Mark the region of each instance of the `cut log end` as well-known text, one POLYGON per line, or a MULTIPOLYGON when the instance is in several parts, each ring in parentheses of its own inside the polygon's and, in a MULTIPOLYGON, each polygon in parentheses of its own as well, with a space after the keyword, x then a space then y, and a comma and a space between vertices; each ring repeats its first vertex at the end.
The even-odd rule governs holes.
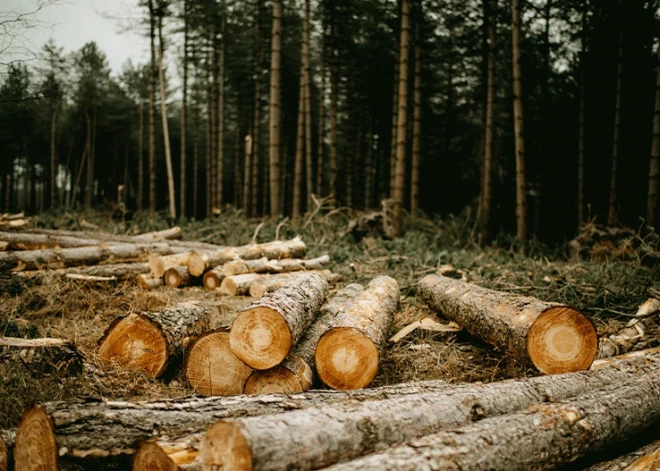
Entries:
POLYGON ((180 266, 182 267, 174 267, 167 270, 164 275, 164 281, 166 286, 174 288, 178 288, 182 286, 188 285, 190 281, 190 275, 186 267, 180 266))
POLYGON ((207 396, 220 395, 235 395, 242 394, 246 381, 252 372, 252 369, 239 360, 230 348, 229 341, 230 333, 225 331, 216 331, 204 335, 192 346, 187 357, 185 371, 188 382, 195 393, 207 396))
POLYGON ((206 261, 202 253, 192 252, 189 256, 186 264, 189 271, 192 276, 202 276, 207 268, 206 261))
POLYGON ((364 388, 372 382, 378 370, 379 356, 378 349, 371 340, 359 331, 349 328, 334 328, 323 335, 320 340, 316 349, 315 360, 318 375, 325 384, 336 390, 348 390, 364 388))
POLYGON ((230 338, 231 349, 239 359, 251 367, 258 370, 266 370, 280 364, 290 351, 292 344, 292 336, 289 328, 283 317, 276 310, 266 307, 258 306, 244 311, 236 318, 232 327, 230 338))
POLYGON ((133 460, 132 471, 176 471, 180 469, 169 457, 159 445, 149 442, 145 442, 140 448, 133 460))
POLYGON ((598 348, 598 340, 596 331, 591 321, 578 311, 568 307, 553 307, 548 309, 537 318, 530 328, 527 338, 527 347, 528 353, 533 363, 543 374, 558 374, 579 371, 588 369, 595 359, 598 348))
POLYGON ((222 272, 218 270, 211 270, 204 274, 203 280, 203 284, 206 290, 214 290, 220 287, 224 276, 222 272))
POLYGON ((252 471, 252 457, 248 441, 238 426, 223 422, 218 422, 208 429, 203 441, 200 455, 202 464, 204 469, 220 469, 224 471, 252 471))
POLYGON ((220 293, 224 295, 234 296, 238 296, 238 287, 236 283, 232 277, 226 277, 221 281, 220 288, 220 293))
POLYGON ((144 316, 130 315, 113 323, 99 343, 99 356, 102 362, 109 364, 117 363, 128 369, 141 369, 153 376, 159 376, 165 367, 168 355, 166 340, 161 329, 144 316))
POLYGON ((306 391, 311 387, 311 369, 307 366, 309 370, 307 377, 302 378, 283 366, 279 365, 266 371, 256 371, 249 377, 245 386, 245 394, 291 394, 306 391))
POLYGON ((14 454, 15 470, 20 471, 58 471, 57 458, 58 454, 53 425, 43 406, 35 406, 25 412, 17 429, 16 440, 14 447, 14 454))
POLYGON ((164 285, 163 279, 161 278, 154 277, 148 274, 139 274, 136 278, 136 282, 141 288, 146 290, 150 289, 154 289, 160 287, 164 285))

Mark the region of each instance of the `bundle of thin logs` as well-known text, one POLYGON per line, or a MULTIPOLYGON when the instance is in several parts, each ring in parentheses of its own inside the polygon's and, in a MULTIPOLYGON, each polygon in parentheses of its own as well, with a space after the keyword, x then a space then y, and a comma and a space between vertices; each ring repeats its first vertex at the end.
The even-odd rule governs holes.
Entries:
MULTIPOLYGON (((579 460, 591 465, 598 453, 635 438, 658 439, 652 433, 660 418, 660 351, 654 349, 598 361, 587 371, 502 381, 488 384, 449 384, 442 381, 429 381, 353 391, 312 391, 293 394, 175 399, 134 403, 114 401, 50 402, 26 409, 15 436, 14 455, 17 470, 114 469, 254 470, 319 469, 348 470, 399 470, 436 469, 489 470, 551 470, 579 460)), ((642 447, 630 463, 658 463, 658 443, 646 445, 637 441, 642 447)))

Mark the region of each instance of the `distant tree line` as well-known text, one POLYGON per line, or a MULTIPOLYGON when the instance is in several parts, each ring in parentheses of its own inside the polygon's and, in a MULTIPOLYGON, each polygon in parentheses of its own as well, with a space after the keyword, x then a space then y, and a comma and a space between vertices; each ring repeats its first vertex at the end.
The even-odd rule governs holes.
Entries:
POLYGON ((201 218, 217 214, 228 204, 242 209, 247 215, 300 216, 324 198, 331 205, 370 209, 389 201, 399 230, 404 212, 457 213, 468 208, 482 241, 504 231, 554 241, 571 235, 581 223, 596 218, 606 224, 656 225, 660 150, 660 70, 658 66, 658 0, 227 0, 138 0, 145 17, 139 28, 149 38, 151 58, 145 65, 127 62, 119 76, 111 74, 104 54, 93 41, 68 56, 52 41, 44 45, 38 64, 10 63, 0 81, 0 211, 40 211, 53 207, 96 206, 105 202, 122 202, 137 209, 166 212, 170 217, 201 218))

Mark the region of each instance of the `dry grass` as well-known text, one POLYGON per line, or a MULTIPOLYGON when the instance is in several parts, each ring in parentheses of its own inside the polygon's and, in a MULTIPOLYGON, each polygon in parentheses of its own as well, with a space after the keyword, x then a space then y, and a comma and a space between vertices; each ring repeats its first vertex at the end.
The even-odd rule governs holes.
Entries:
MULTIPOLYGON (((425 274, 434 272, 441 265, 448 263, 466 271, 471 281, 493 288, 570 304, 590 315, 602 335, 617 330, 627 319, 619 314, 632 314, 653 286, 657 272, 638 260, 571 263, 563 260, 561 250, 551 250, 536 244, 528 244, 526 257, 511 241, 501 240, 495 245, 482 249, 469 242, 470 224, 457 220, 442 221, 410 217, 406 236, 396 241, 367 238, 358 243, 342 233, 352 215, 350 210, 339 210, 299 221, 248 220, 230 210, 214 220, 184 224, 185 239, 227 244, 248 244, 259 225, 257 241, 273 240, 276 234, 282 239, 300 234, 308 245, 310 257, 329 253, 333 261, 330 268, 344 276, 341 285, 352 282, 366 283, 376 275, 387 274, 396 278, 401 287, 402 301, 391 334, 413 321, 436 315, 415 297, 415 283, 425 274)), ((10 321, 9 325, 28 323, 37 327, 39 335, 72 339, 88 359, 94 360, 97 341, 114 317, 144 310, 157 310, 183 299, 202 299, 214 308, 212 328, 230 324, 237 312, 249 302, 248 298, 220 298, 199 288, 176 290, 166 288, 144 292, 131 283, 111 284, 87 284, 54 277, 34 286, 21 286, 0 277, 0 321, 10 321)), ((374 384, 380 385, 412 380, 443 379, 450 381, 490 381, 533 374, 521 364, 465 333, 440 333, 416 331, 400 342, 385 349, 381 368, 374 384)), ((34 402, 90 396, 103 398, 132 400, 182 396, 191 393, 180 375, 161 382, 136 373, 99 367, 100 374, 85 374, 75 378, 35 377, 22 367, 10 370, 0 365, 0 428, 15 426, 23 409, 34 402)), ((107 214, 99 213, 43 215, 37 222, 40 226, 74 230, 82 219, 114 233, 135 233, 165 228, 165 221, 141 216, 128 224, 112 221, 107 214)))

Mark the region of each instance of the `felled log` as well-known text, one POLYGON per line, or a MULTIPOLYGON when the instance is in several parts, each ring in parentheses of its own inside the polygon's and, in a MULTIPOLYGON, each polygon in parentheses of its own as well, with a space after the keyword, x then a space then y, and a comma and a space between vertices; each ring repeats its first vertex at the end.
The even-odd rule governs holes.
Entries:
POLYGON ((108 264, 77 267, 71 267, 45 271, 41 270, 25 271, 17 272, 16 275, 29 278, 43 278, 58 275, 65 276, 74 274, 79 275, 105 277, 113 277, 119 280, 124 280, 142 274, 149 272, 149 268, 147 262, 135 262, 129 263, 108 264))
POLYGON ((147 290, 149 289, 153 289, 164 286, 164 282, 162 277, 154 277, 149 274, 141 274, 136 277, 136 281, 138 285, 143 289, 147 290))
POLYGON ((177 471, 180 469, 161 447, 152 442, 145 442, 140 447, 133 460, 132 467, 132 471, 177 471))
POLYGON ((281 395, 219 397, 195 397, 140 402, 104 401, 50 402, 27 409, 18 428, 23 430, 20 445, 24 469, 30 470, 31 456, 50 455, 54 442, 59 463, 74 463, 85 469, 126 469, 131 456, 135 455, 142 441, 151 440, 161 447, 176 464, 183 467, 192 463, 198 455, 199 443, 208 426, 221 419, 235 417, 260 416, 305 408, 320 404, 371 400, 395 396, 405 396, 422 392, 442 392, 451 386, 443 381, 436 380, 355 391, 343 392, 324 390, 287 396, 281 395))
POLYGON ((182 357, 185 350, 198 336, 208 329, 210 313, 200 302, 193 301, 180 303, 160 312, 145 312, 117 318, 110 326, 99 341, 98 355, 104 364, 118 364, 125 368, 144 370, 148 374, 155 377, 161 376, 170 362, 176 357, 182 357))
MULTIPOLYGON (((626 353, 637 347, 642 347, 654 340, 657 340, 657 335, 660 330, 660 326, 658 326, 658 316, 653 314, 646 317, 635 318, 630 320, 626 326, 618 332, 614 334, 600 339, 599 346, 598 358, 605 358, 626 353)), ((653 304, 659 302, 651 298, 649 301, 653 301, 653 304)), ((642 307, 648 305, 648 301, 642 307)))
POLYGON ((648 447, 649 449, 640 457, 624 469, 624 471, 656 471, 660 469, 660 441, 656 441, 648 447))
POLYGON ((319 270, 323 269, 323 265, 329 263, 330 259, 329 255, 325 255, 314 259, 286 259, 274 260, 266 258, 262 258, 254 260, 244 260, 242 259, 229 261, 223 265, 222 270, 226 277, 249 273, 281 273, 308 270, 319 270))
MULTIPOLYGON (((422 436, 450 429, 489 417, 513 413, 550 400, 559 401, 595 390, 632 381, 654 371, 659 375, 660 354, 646 356, 646 361, 633 360, 614 362, 609 366, 590 371, 503 381, 489 384, 463 384, 439 393, 424 393, 358 403, 331 404, 273 415, 219 421, 209 428, 201 446, 200 458, 205 469, 254 470, 316 469, 351 459, 422 436)), ((508 429, 511 438, 519 440, 520 434, 514 429, 508 429)), ((543 429, 543 419, 537 419, 536 429, 543 429)), ((459 466, 436 469, 469 469, 459 466)), ((526 431, 532 441, 537 433, 526 431)), ((514 455, 521 455, 521 450, 517 449, 514 455)), ((490 461, 484 460, 483 465, 490 465, 490 461)), ((652 400, 660 402, 660 395, 652 400)), ((475 457, 482 456, 472 451, 475 457)))
POLYGON ((42 374, 57 373, 61 375, 76 375, 82 371, 84 358, 72 342, 66 340, 54 338, 47 338, 29 339, 9 337, 0 337, 0 361, 22 363, 32 373, 37 375, 42 374))
POLYGON ((382 276, 374 279, 368 284, 365 290, 346 305, 338 314, 328 329, 319 339, 315 355, 316 370, 323 383, 335 389, 357 389, 368 386, 373 380, 378 370, 381 350, 386 341, 388 332, 399 301, 399 285, 392 277, 382 276))
POLYGON ((421 280, 418 286, 418 294, 433 309, 462 326, 472 334, 525 362, 534 366, 543 373, 551 374, 583 370, 589 367, 595 358, 598 346, 596 330, 590 320, 578 311, 563 305, 491 290, 450 278, 436 275, 428 275, 421 280))
POLYGON ((221 395, 225 396, 242 394, 247 380, 253 370, 235 356, 229 345, 229 329, 219 329, 204 334, 192 345, 188 352, 184 369, 188 383, 196 394, 208 396, 221 395))
MULTIPOLYGON (((285 273, 270 275, 262 275, 257 278, 250 284, 249 291, 250 296, 256 298, 260 298, 266 293, 274 291, 283 287, 291 283, 295 283, 295 279, 300 276, 303 276, 307 273, 311 273, 311 271, 301 272, 285 273)), ((315 272, 318 273, 325 277, 328 283, 333 284, 341 279, 341 275, 333 273, 329 270, 320 270, 315 272)))
POLYGON ((239 314, 233 324, 230 336, 230 346, 238 358, 255 369, 265 370, 281 363, 300 339, 325 300, 328 292, 328 283, 319 273, 309 273, 298 278, 295 283, 268 294, 253 303, 239 314))
POLYGON ((161 240, 168 240, 181 239, 182 235, 182 229, 178 226, 176 226, 171 228, 159 231, 155 231, 141 234, 133 237, 133 239, 138 240, 154 241, 161 240))
POLYGON ((221 268, 216 268, 208 271, 204 274, 203 279, 203 284, 206 290, 214 290, 220 287, 223 280, 225 276, 221 268))
POLYGON ((189 259, 187 265, 189 272, 194 276, 201 276, 208 270, 236 259, 251 260, 257 259, 265 257, 269 259, 294 258, 299 258, 305 255, 306 249, 306 244, 297 236, 296 238, 286 241, 276 241, 260 244, 255 243, 237 247, 228 247, 219 249, 214 251, 198 252, 194 252, 189 259))
POLYGON ((660 440, 656 440, 641 447, 629 453, 627 453, 607 461, 601 461, 583 470, 586 471, 657 471, 649 466, 634 467, 638 460, 641 460, 641 463, 645 463, 647 457, 660 451, 660 440))
POLYGON ((503 471, 552 470, 573 462, 590 454, 598 452, 651 429, 660 419, 660 370, 656 369, 615 388, 607 388, 575 397, 557 404, 539 404, 526 411, 488 419, 453 430, 425 436, 381 453, 332 467, 333 471, 364 470, 416 470, 426 468, 430 462, 437 469, 461 469, 503 471))
POLYGON ((350 301, 365 290, 360 284, 350 284, 341 290, 321 307, 319 313, 289 356, 279 365, 267 370, 253 372, 247 382, 245 388, 246 394, 291 393, 308 390, 312 385, 315 366, 314 358, 316 347, 321 336, 328 330, 338 314, 346 305, 350 301))
POLYGON ((152 277, 163 277, 168 269, 181 266, 185 266, 192 252, 184 252, 162 256, 152 256, 148 262, 152 277))
POLYGON ((178 266, 168 269, 165 273, 163 278, 165 285, 169 287, 176 288, 188 286, 192 284, 195 280, 189 273, 185 266, 178 266))
POLYGON ((92 265, 111 260, 142 260, 155 253, 162 254, 170 254, 172 250, 168 244, 164 242, 157 243, 143 243, 129 244, 125 243, 107 244, 85 247, 6 252, 0 252, 0 267, 4 266, 15 271, 32 270, 47 268, 59 268, 80 265, 92 265))

